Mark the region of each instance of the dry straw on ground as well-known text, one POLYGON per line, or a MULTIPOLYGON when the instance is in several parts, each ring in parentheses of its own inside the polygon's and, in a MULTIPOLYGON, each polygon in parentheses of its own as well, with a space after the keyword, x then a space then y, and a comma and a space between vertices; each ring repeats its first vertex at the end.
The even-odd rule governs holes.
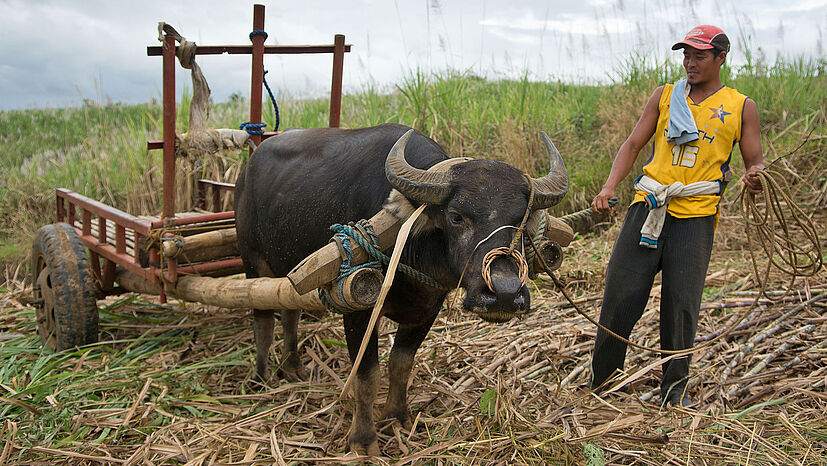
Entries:
MULTIPOLYGON (((740 326, 693 356, 690 393, 699 408, 695 411, 663 407, 659 400, 660 356, 633 349, 627 355, 627 371, 611 387, 630 386, 628 393, 616 390, 599 397, 580 387, 587 382, 595 327, 573 309, 543 275, 532 285, 532 314, 504 325, 486 324, 456 309, 444 309, 418 353, 410 379, 409 400, 415 422, 411 432, 389 422, 379 422, 380 450, 386 455, 370 462, 401 464, 824 464, 827 453, 827 270, 797 281, 791 291, 787 276, 771 275, 766 285, 769 297, 750 307, 759 290, 745 251, 746 234, 731 200, 724 208, 704 293, 697 342, 712 340, 747 312, 740 326)), ((194 303, 159 306, 140 299, 107 299, 100 347, 54 365, 53 370, 75 374, 51 394, 38 398, 25 393, 47 356, 18 345, 17 366, 23 370, 0 367, 0 399, 15 406, 14 415, 0 421, 0 463, 45 464, 310 464, 358 462, 356 457, 345 457, 351 406, 348 400, 322 415, 311 415, 336 400, 350 366, 339 316, 307 317, 300 326, 302 359, 311 377, 306 383, 287 383, 274 378, 264 385, 253 383, 253 340, 250 310, 212 309, 194 303), (69 413, 71 426, 40 437, 34 434, 43 426, 55 426, 57 413, 69 413), (80 396, 66 396, 81 385, 80 396), (65 440, 79 431, 86 435, 65 440)), ((559 275, 581 307, 594 317, 599 311, 604 271, 616 225, 601 235, 577 239, 569 248, 559 275)), ((827 237, 824 169, 815 152, 789 174, 797 177, 795 199, 805 199, 823 243, 827 237)), ((0 294, 0 356, 19 337, 8 332, 33 332, 23 292, 0 294)), ((656 282, 646 311, 631 336, 635 342, 657 347, 660 285, 656 282)), ((384 366, 394 338, 394 326, 386 324, 380 335, 380 355, 384 366)), ((6 288, 23 287, 19 268, 5 270, 6 288)), ((383 379, 375 409, 379 413, 388 388, 383 379)), ((278 333, 272 356, 277 362, 282 345, 278 333)))
MULTIPOLYGON (((540 280, 532 294, 535 311, 526 318, 500 326, 486 324, 455 309, 444 310, 417 356, 410 383, 409 397, 415 421, 410 433, 393 423, 380 423, 380 447, 385 457, 372 459, 375 463, 414 464, 600 464, 601 454, 607 463, 664 464, 822 464, 827 453, 827 425, 825 421, 827 368, 827 276, 822 272, 776 302, 762 301, 737 330, 693 358, 691 392, 700 409, 691 411, 661 407, 658 393, 659 357, 630 349, 627 370, 617 384, 631 383, 630 393, 615 392, 599 397, 579 387, 586 382, 595 328, 571 308, 551 285, 540 280)), ((59 461, 74 464, 271 464, 338 463, 357 460, 344 457, 351 409, 346 401, 325 415, 308 416, 335 400, 350 367, 339 317, 327 316, 302 323, 304 362, 312 375, 307 383, 290 384, 274 379, 262 387, 251 382, 252 336, 250 312, 208 309, 192 304, 175 310, 193 338, 187 344, 171 347, 147 359, 127 406, 101 409, 92 400, 76 400, 74 427, 91 426, 90 440, 106 429, 121 431, 117 443, 91 442, 23 447, 16 434, 24 423, 34 423, 47 407, 32 407, 25 419, 5 420, 0 433, 6 443, 0 459, 23 458, 28 463, 59 461), (166 395, 176 377, 167 375, 182 361, 215 361, 241 349, 240 363, 216 372, 205 366, 199 377, 207 392, 185 401, 166 395), (187 416, 170 412, 185 405, 198 415, 187 416), (219 335, 208 332, 214 328, 228 329, 219 335)), ((752 303, 754 285, 739 251, 722 251, 711 266, 698 334, 699 342, 719 333, 752 303)), ((605 238, 575 241, 561 275, 584 309, 596 316, 603 267, 609 251, 605 238)), ((658 285, 633 337, 636 342, 658 346, 658 285)), ((174 327, 148 323, 114 325, 103 338, 116 342, 131 335, 157 336, 174 327)), ((109 310, 122 317, 170 313, 169 308, 125 304, 109 310)), ((386 357, 393 340, 393 328, 385 328, 380 339, 380 354, 386 357)), ((77 361, 76 369, 91 372, 101 369, 102 359, 77 361)), ((769 287, 775 295, 784 277, 776 277, 769 287)), ((387 391, 384 382, 378 398, 377 415, 387 391)), ((722 234, 737 235, 737 228, 731 228, 722 234)), ((273 357, 281 353, 278 340, 273 357)))

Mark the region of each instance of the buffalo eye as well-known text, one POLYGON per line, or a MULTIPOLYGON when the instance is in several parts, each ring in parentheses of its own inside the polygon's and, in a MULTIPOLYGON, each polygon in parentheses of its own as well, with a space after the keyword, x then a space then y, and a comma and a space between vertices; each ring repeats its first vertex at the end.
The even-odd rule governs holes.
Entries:
POLYGON ((458 213, 454 211, 449 211, 448 213, 448 217, 451 223, 455 225, 460 225, 464 224, 464 218, 458 213))

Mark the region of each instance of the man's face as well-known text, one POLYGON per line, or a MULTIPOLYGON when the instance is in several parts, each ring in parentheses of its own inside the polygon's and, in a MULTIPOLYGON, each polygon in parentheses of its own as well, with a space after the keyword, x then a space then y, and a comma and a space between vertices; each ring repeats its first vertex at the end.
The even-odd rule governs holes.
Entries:
POLYGON ((684 47, 684 56, 683 63, 687 76, 687 82, 692 85, 703 83, 718 78, 720 68, 724 61, 726 54, 725 52, 718 52, 713 49, 705 50, 701 50, 690 47, 684 47))

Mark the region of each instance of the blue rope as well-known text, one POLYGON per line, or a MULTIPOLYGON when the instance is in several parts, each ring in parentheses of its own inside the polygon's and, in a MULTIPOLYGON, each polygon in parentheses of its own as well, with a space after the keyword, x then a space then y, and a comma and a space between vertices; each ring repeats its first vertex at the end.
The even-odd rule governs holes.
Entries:
MULTIPOLYGON (((344 278, 361 269, 366 268, 380 268, 381 264, 377 261, 373 261, 358 265, 352 265, 353 258, 350 237, 341 231, 336 231, 334 236, 342 246, 345 256, 339 270, 339 274, 336 279, 338 283, 336 291, 339 303, 345 303, 344 290, 343 291, 344 278)), ((337 302, 330 298, 330 292, 324 288, 320 288, 318 292, 320 299, 325 307, 341 314, 357 311, 347 306, 340 306, 337 302)))
MULTIPOLYGON (((278 107, 273 93, 266 80, 266 75, 269 71, 265 70, 263 72, 263 84, 267 91, 274 109, 276 121, 274 128, 274 131, 278 131, 280 123, 280 116, 278 107)), ((262 128, 266 126, 265 122, 257 125, 246 122, 240 126, 240 129, 245 129, 250 134, 255 134, 262 135, 264 132, 262 128), (252 130, 248 128, 257 128, 252 130)), ((266 41, 268 34, 263 30, 253 30, 249 35, 250 40, 252 41, 253 37, 261 35, 266 41)))
POLYGON ((252 41, 254 36, 260 35, 264 36, 265 41, 268 37, 268 35, 266 31, 262 30, 253 30, 249 35, 250 40, 252 41))
MULTIPOLYGON (((339 303, 344 303, 343 278, 363 268, 379 268, 383 265, 389 265, 390 258, 378 249, 378 238, 369 222, 361 219, 358 223, 345 225, 335 224, 329 228, 334 232, 334 237, 340 245, 345 255, 336 279, 338 283, 336 291, 339 303), (355 241, 375 260, 359 265, 353 265, 352 245, 351 240, 355 241)), ((443 290, 447 289, 432 278, 404 264, 399 263, 398 269, 403 273, 431 287, 443 290)), ((318 295, 324 306, 328 309, 342 314, 356 311, 356 309, 340 306, 330 295, 330 291, 323 288, 318 288, 318 295)))
POLYGON ((249 121, 245 121, 239 126, 239 130, 240 129, 246 130, 247 133, 260 135, 264 134, 263 128, 268 125, 264 122, 256 124, 250 123, 249 121), (257 129, 249 129, 251 128, 259 128, 257 129))
POLYGON ((276 120, 274 128, 274 131, 278 131, 280 123, 280 116, 278 107, 272 91, 268 84, 266 80, 266 74, 269 72, 266 70, 264 70, 263 75, 263 83, 269 95, 271 102, 273 106, 276 120))
MULTIPOLYGON (((343 235, 354 240, 372 257, 384 265, 388 265, 391 259, 377 248, 378 241, 369 223, 365 221, 360 221, 356 226, 335 224, 330 227, 337 234, 333 236, 343 235), (370 242, 364 237, 369 236, 370 242)), ((405 264, 400 263, 397 268, 403 273, 427 285, 437 289, 447 289, 431 277, 405 264)))

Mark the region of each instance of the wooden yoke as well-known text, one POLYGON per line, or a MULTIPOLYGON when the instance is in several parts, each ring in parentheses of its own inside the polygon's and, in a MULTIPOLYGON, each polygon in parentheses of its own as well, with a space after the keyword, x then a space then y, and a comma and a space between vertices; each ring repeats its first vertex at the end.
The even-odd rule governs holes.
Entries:
MULTIPOLYGON (((293 285, 297 293, 304 294, 329 283, 339 275, 339 268, 343 261, 341 253, 337 244, 333 241, 304 259, 288 273, 287 277, 293 285)), ((378 249, 383 250, 393 246, 404 219, 400 220, 388 211, 383 209, 368 220, 378 238, 378 249)), ((352 242, 352 263, 356 265, 369 261, 371 256, 357 242, 352 242)))

